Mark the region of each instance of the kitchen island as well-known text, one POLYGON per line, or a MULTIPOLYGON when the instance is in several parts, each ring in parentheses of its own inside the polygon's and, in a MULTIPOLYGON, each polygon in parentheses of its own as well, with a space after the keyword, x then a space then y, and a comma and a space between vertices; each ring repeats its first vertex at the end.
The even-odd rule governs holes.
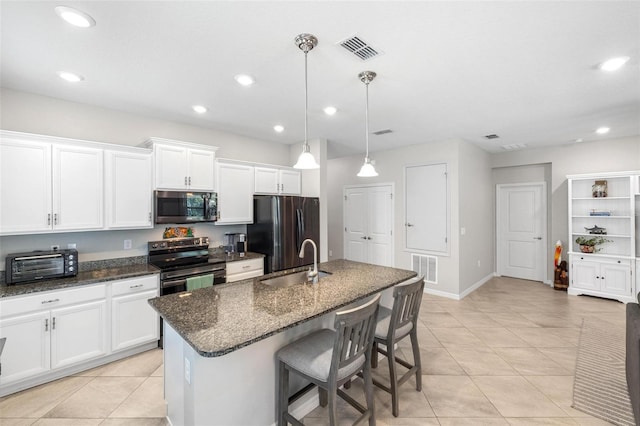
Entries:
MULTIPOLYGON (((173 425, 267 425, 275 423, 276 367, 275 352, 288 343, 318 328, 332 327, 334 312, 416 276, 416 272, 342 260, 320 263, 319 270, 331 273, 316 284, 298 284, 287 287, 268 286, 260 281, 266 278, 275 277, 294 270, 229 284, 151 299, 149 303, 165 320, 164 350, 164 374, 165 398, 168 405, 168 417, 173 425)), ((299 400, 296 415, 304 415, 317 405, 317 399, 299 400)))

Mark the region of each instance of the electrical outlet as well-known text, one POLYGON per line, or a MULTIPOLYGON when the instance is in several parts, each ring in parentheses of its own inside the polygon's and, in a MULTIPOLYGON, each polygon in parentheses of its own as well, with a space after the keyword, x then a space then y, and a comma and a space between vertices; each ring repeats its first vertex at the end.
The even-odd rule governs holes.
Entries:
POLYGON ((465 235, 466 233, 466 229, 465 227, 461 227, 460 232, 461 235, 465 235))
POLYGON ((331 257, 333 256, 332 251, 333 250, 329 250, 328 254, 330 258, 331 257))
POLYGON ((58 244, 53 244, 55 245, 51 245, 51 250, 58 250, 60 249, 60 245, 58 244))
POLYGON ((128 239, 126 240, 124 240, 124 249, 131 249, 132 247, 132 240, 128 239))
POLYGON ((477 267, 481 267, 481 262, 479 259, 477 262, 477 267))
POLYGON ((191 384, 190 377, 190 361, 186 358, 184 359, 185 371, 185 379, 188 384, 191 384))
POLYGON ((77 247, 76 243, 68 243, 67 246, 68 249, 76 249, 77 247))

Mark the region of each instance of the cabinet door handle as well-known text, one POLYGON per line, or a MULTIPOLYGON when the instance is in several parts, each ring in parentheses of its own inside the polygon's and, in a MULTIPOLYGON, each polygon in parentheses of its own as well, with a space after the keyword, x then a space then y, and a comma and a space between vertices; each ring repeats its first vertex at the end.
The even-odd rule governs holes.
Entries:
POLYGON ((48 214, 47 215, 47 225, 51 225, 51 213, 50 213, 48 214))
POLYGON ((61 300, 59 299, 49 299, 51 300, 47 300, 40 302, 43 304, 53 303, 58 302, 61 300))
POLYGON ((367 240, 372 240, 372 237, 368 236, 370 237, 367 237, 367 240))
POLYGON ((596 275, 596 279, 599 279, 601 277, 597 276, 596 275))
POLYGON ((52 319, 52 330, 55 330, 56 323, 56 319, 54 316, 52 319))
POLYGON ((184 185, 187 186, 187 178, 185 175, 184 181, 184 185))
POLYGON ((54 224, 58 224, 58 214, 56 214, 58 213, 54 214, 54 224))
POLYGON ((365 239, 366 241, 367 237, 363 236, 362 238, 361 236, 361 239, 365 239))
POLYGON ((153 213, 149 212, 149 221, 153 220, 152 219, 152 214, 153 213))
POLYGON ((188 177, 188 183, 190 187, 191 184, 191 177, 188 177))
POLYGON ((410 223, 406 223, 406 226, 409 227, 413 227, 414 225, 410 223))
POLYGON ((49 331, 48 330, 49 323, 49 319, 47 319, 49 318, 45 319, 45 332, 49 331))

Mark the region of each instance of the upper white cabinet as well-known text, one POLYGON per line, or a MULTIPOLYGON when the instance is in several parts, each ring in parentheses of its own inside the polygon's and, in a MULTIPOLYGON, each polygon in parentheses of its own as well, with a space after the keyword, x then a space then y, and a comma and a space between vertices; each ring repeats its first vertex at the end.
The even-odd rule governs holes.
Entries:
POLYGON ((227 160, 218 160, 216 168, 217 179, 218 207, 218 219, 216 224, 232 224, 253 223, 253 218, 254 166, 227 160))
POLYGON ((2 132, 0 143, 0 234, 22 234, 55 231, 95 230, 103 228, 103 150, 87 146, 59 143, 65 139, 22 134, 14 132, 2 132))
POLYGON ((155 168, 155 189, 213 191, 215 187, 214 176, 215 154, 217 147, 193 144, 185 142, 159 138, 150 138, 145 142, 145 146, 153 148, 155 168))
POLYGON ((301 195, 301 173, 294 169, 259 166, 255 166, 255 193, 268 194, 280 194, 301 195))
POLYGON ((103 228, 103 150, 78 146, 53 144, 53 229, 58 230, 96 230, 103 228))
POLYGON ((51 144, 32 141, 20 140, 3 135, 0 144, 0 234, 18 234, 52 230, 52 208, 51 199, 52 195, 51 162, 51 144))
POLYGON ((106 227, 112 229, 141 228, 149 228, 153 227, 152 218, 152 154, 143 149, 138 152, 117 151, 107 150, 105 154, 105 182, 106 216, 106 227))
POLYGON ((615 299, 625 302, 635 301, 635 283, 632 279, 636 253, 636 203, 634 195, 637 184, 637 172, 617 172, 596 174, 567 176, 569 201, 568 205, 569 217, 569 236, 568 249, 571 264, 569 294, 585 294, 615 299), (601 237, 609 241, 595 247, 594 252, 582 252, 591 249, 583 248, 575 241, 581 237, 587 239, 601 237))

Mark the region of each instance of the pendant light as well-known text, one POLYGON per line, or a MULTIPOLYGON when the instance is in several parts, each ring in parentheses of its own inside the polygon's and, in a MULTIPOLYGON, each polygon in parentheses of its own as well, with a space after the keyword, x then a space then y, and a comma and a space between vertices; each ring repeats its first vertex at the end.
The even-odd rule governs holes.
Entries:
POLYGON ((357 175, 359 177, 372 177, 379 176, 375 169, 369 158, 369 121, 368 106, 369 102, 368 97, 368 91, 369 83, 375 78, 377 74, 372 71, 362 71, 358 76, 365 85, 366 89, 366 100, 365 121, 365 125, 366 153, 364 163, 357 175))
POLYGON ((295 37, 295 44, 305 53, 305 136, 303 150, 299 157, 297 163, 292 167, 299 169, 316 169, 320 167, 310 151, 310 147, 308 143, 308 117, 307 119, 308 111, 307 66, 307 53, 317 45, 318 41, 316 37, 310 34, 303 33, 295 37))

